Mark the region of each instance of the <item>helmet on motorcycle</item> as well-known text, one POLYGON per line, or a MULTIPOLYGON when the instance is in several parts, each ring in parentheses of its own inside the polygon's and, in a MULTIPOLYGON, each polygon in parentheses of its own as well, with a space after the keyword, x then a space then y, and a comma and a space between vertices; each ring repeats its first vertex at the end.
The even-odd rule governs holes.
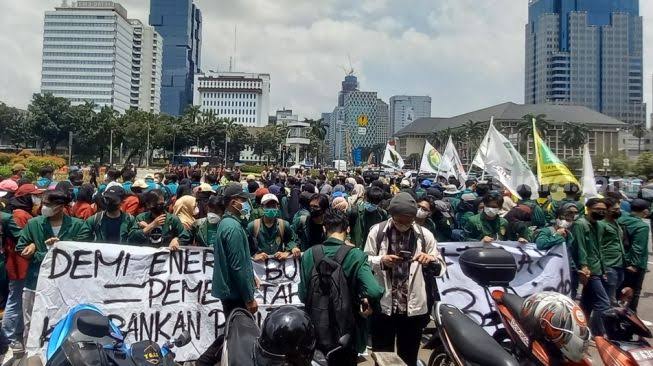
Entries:
POLYGON ((590 334, 585 315, 579 306, 567 296, 559 293, 545 291, 530 296, 524 302, 521 313, 521 318, 526 330, 535 339, 546 342, 560 350, 564 357, 574 362, 578 362, 583 359, 588 349, 590 334))
POLYGON ((268 314, 263 323, 260 336, 256 345, 255 356, 257 365, 270 366, 303 366, 310 365, 315 350, 316 342, 315 328, 308 315, 303 311, 293 306, 287 305, 279 308, 268 314))

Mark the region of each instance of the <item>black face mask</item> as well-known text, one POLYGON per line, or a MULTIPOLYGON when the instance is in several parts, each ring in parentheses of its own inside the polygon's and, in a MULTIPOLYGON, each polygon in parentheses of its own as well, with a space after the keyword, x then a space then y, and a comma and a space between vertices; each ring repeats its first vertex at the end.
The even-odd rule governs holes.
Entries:
POLYGON ((622 216, 622 212, 620 211, 616 211, 611 213, 612 218, 617 219, 622 216))
POLYGON ((310 212, 311 217, 318 217, 322 216, 323 212, 324 211, 320 208, 312 208, 311 207, 310 212))
POLYGON ((591 213, 592 220, 593 219, 597 221, 602 220, 604 219, 606 215, 605 212, 597 212, 595 211, 591 213))
POLYGON ((165 204, 161 203, 162 204, 157 204, 157 205, 152 207, 150 210, 152 213, 158 216, 164 213, 165 211, 165 204))
POLYGON ((111 198, 106 197, 105 200, 106 210, 110 212, 116 211, 116 210, 120 209, 121 202, 118 200, 111 198))

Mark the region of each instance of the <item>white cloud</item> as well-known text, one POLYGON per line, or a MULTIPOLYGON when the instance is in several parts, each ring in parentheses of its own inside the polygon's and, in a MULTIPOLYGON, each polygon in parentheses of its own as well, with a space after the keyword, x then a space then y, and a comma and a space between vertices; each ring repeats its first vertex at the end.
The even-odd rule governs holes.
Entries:
MULTIPOLYGON (((362 2, 339 0, 304 1, 294 0, 196 0, 203 13, 204 22, 202 64, 203 69, 226 69, 233 49, 233 25, 238 27, 237 68, 243 71, 266 72, 271 74, 272 84, 271 113, 277 108, 286 107, 294 109, 303 117, 318 117, 320 112, 333 110, 344 74, 340 67, 348 64, 346 55, 350 55, 363 90, 376 90, 385 101, 394 94, 429 94, 433 99, 433 116, 448 116, 506 101, 523 102, 524 26, 527 16, 527 2, 522 0, 415 0, 399 4, 385 0, 366 0, 362 2)), ((5 0, 0 6, 0 46, 4 51, 0 56, 0 100, 22 107, 27 105, 32 93, 38 91, 40 78, 40 59, 43 10, 50 9, 61 2, 50 0, 29 0, 31 7, 5 0)), ((130 16, 147 21, 147 2, 140 0, 122 0, 130 16)), ((647 100, 651 98, 651 67, 650 47, 645 47, 645 80, 647 100)), ((653 3, 643 0, 641 14, 653 14, 653 3)), ((645 22, 645 42, 653 38, 653 25, 645 22)))

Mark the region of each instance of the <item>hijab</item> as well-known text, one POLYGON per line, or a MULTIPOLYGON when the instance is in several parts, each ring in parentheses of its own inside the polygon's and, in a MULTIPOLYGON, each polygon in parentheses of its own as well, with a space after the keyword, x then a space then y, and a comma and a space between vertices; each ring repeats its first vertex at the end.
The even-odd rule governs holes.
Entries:
POLYGON ((194 212, 196 205, 196 198, 190 195, 186 195, 177 199, 175 203, 173 208, 173 212, 180 220, 186 229, 189 229, 195 221, 194 212))

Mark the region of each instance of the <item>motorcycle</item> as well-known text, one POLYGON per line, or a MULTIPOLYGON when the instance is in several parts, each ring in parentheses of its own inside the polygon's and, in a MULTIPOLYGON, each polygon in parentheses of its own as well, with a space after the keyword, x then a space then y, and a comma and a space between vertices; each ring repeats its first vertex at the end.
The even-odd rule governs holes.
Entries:
MULTIPOLYGON (((283 364, 284 356, 272 354, 266 352, 260 348, 257 350, 257 341, 261 332, 253 315, 245 309, 238 308, 232 311, 226 323, 224 339, 224 344, 222 349, 221 366, 250 366, 267 365, 270 359, 278 360, 283 364), (257 360, 258 355, 264 355, 267 360, 257 360)), ((349 335, 345 335, 339 341, 339 346, 329 352, 325 355, 316 350, 313 357, 312 366, 325 366, 332 365, 333 356, 340 350, 348 345, 351 340, 349 335)))
MULTIPOLYGON (((154 342, 146 340, 127 345, 123 334, 115 324, 95 306, 86 304, 81 304, 72 308, 64 318, 55 325, 50 337, 46 351, 46 366, 82 366, 86 365, 137 366, 149 366, 153 365, 168 366, 181 366, 174 361, 175 355, 173 351, 173 347, 182 347, 191 342, 190 334, 186 331, 173 341, 166 341, 161 347, 154 342)), ((30 365, 37 365, 35 357, 26 358, 21 364, 30 365)))
POLYGON ((530 361, 542 366, 557 365, 592 365, 588 355, 579 362, 574 362, 566 359, 558 347, 542 340, 532 338, 528 328, 524 325, 520 316, 525 299, 517 294, 515 290, 510 286, 510 282, 516 277, 517 265, 513 256, 502 248, 486 247, 470 248, 461 254, 459 262, 462 270, 465 275, 483 288, 490 308, 494 302, 494 311, 488 320, 488 325, 496 327, 492 337, 519 360, 523 362, 530 361), (496 289, 490 291, 491 287, 496 289))
POLYGON ((433 349, 427 366, 465 366, 469 365, 490 366, 518 366, 519 362, 498 343, 478 324, 454 306, 437 302, 434 307, 432 316, 438 333, 432 337, 426 347, 433 349))

